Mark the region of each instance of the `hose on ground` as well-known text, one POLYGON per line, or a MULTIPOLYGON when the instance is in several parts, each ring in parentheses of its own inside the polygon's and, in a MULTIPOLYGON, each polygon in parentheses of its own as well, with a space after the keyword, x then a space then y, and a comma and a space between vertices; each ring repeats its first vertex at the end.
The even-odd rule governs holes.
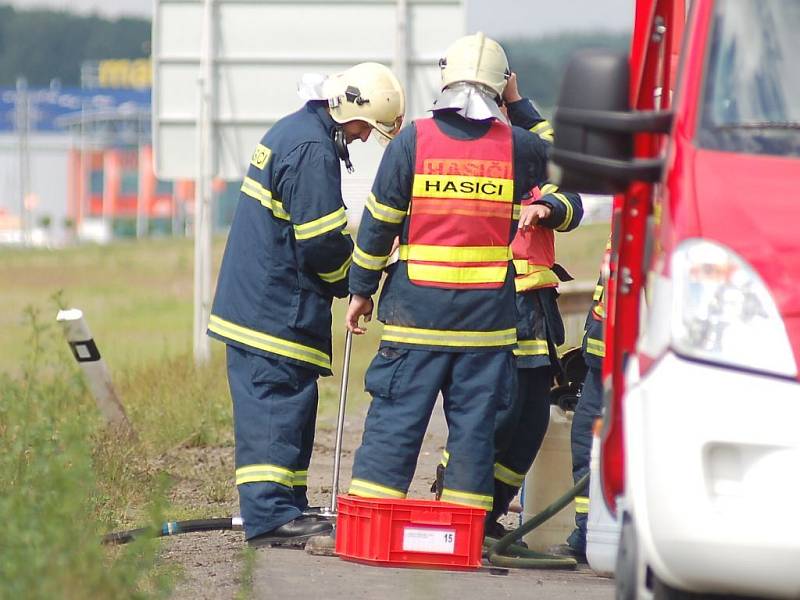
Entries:
POLYGON ((140 537, 164 537, 184 533, 221 530, 242 530, 242 517, 231 517, 229 518, 220 518, 165 522, 159 530, 145 527, 106 534, 102 539, 103 544, 119 545, 128 543, 140 537))
POLYGON ((584 489, 589 477, 587 472, 572 488, 518 528, 510 532, 498 540, 488 549, 487 558, 490 564, 501 567, 514 568, 573 569, 577 567, 577 563, 574 558, 562 557, 533 551, 513 543, 552 517, 565 507, 584 489))

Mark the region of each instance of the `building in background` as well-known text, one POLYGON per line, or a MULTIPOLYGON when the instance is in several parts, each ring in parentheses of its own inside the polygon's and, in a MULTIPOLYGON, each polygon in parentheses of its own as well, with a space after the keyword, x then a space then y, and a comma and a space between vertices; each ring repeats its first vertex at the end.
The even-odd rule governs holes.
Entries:
MULTIPOLYGON (((149 59, 90 61, 82 66, 83 88, 63 88, 55 83, 48 88, 28 89, 23 80, 14 88, 0 88, 0 244, 54 245, 81 240, 104 242, 116 237, 190 234, 194 202, 193 181, 159 181, 153 173, 151 122, 151 69, 149 59)), ((229 221, 238 185, 220 183, 216 188, 218 198, 215 223, 219 227, 229 221)))

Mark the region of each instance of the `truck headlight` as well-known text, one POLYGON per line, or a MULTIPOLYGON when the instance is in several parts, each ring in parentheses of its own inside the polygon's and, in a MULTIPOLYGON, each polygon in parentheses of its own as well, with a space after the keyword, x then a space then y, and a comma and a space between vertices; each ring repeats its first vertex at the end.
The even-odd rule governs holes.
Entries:
POLYGON ((674 286, 673 292, 671 328, 672 345, 675 351, 688 357, 795 378, 798 371, 783 320, 769 291, 757 273, 741 258, 726 247, 710 241, 691 239, 680 243, 672 256, 671 273, 674 286))

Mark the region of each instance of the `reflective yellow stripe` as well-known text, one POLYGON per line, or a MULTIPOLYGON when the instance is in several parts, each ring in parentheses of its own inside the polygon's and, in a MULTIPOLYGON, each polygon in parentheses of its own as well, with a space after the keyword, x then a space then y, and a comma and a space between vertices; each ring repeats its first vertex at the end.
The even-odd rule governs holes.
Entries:
POLYGON ((349 494, 365 497, 397 498, 401 499, 406 497, 406 493, 402 491, 360 479, 352 479, 349 489, 349 494))
POLYGON ((241 192, 260 202, 265 207, 269 209, 275 217, 285 220, 290 220, 290 215, 285 210, 282 204, 279 200, 273 198, 271 192, 255 180, 246 176, 241 187, 241 192))
POLYGON ((440 463, 444 466, 446 467, 449 461, 450 457, 450 452, 445 449, 444 451, 443 449, 442 457, 440 463))
POLYGON ((551 183, 549 183, 542 186, 540 190, 542 196, 554 193, 558 191, 558 186, 551 183))
POLYGON ((548 355, 548 346, 546 340, 517 340, 518 348, 513 350, 514 356, 527 356, 548 355))
POLYGON ((398 224, 402 222, 406 216, 406 212, 388 206, 380 203, 374 195, 371 192, 366 203, 366 208, 375 219, 389 223, 398 224))
POLYGON ((404 343, 440 346, 446 346, 489 347, 513 345, 516 341, 516 328, 493 331, 453 331, 415 328, 393 325, 384 325, 382 340, 404 343))
POLYGON ((593 297, 593 301, 597 302, 601 299, 603 294, 604 288, 601 284, 597 284, 594 291, 593 297))
POLYGON ((564 219, 561 224, 556 227, 556 231, 563 231, 568 228, 571 223, 573 216, 573 209, 572 205, 566 197, 561 193, 553 193, 552 196, 560 201, 565 207, 566 211, 566 215, 564 219))
POLYGON ((536 134, 541 138, 548 142, 552 142, 554 138, 553 137, 554 131, 550 123, 546 120, 541 122, 540 122, 533 126, 530 131, 536 134))
POLYGON ((602 320, 605 316, 605 311, 604 306, 602 303, 598 302, 592 309, 595 314, 602 320))
POLYGON ((303 240, 313 238, 347 224, 347 218, 344 207, 341 207, 335 211, 324 216, 306 223, 293 225, 295 236, 297 240, 303 240))
POLYGON ((525 477, 525 473, 519 473, 512 470, 499 463, 495 463, 494 468, 494 477, 500 481, 514 487, 520 487, 524 481, 525 477))
POLYGON ((587 338, 586 343, 586 351, 591 354, 602 357, 606 356, 605 355, 605 345, 604 341, 591 338, 587 338))
POLYGON ((589 514, 589 497, 577 496, 575 499, 575 512, 579 514, 589 514))
POLYGON ((442 262, 494 262, 512 259, 512 253, 510 247, 504 246, 470 246, 460 247, 416 244, 400 245, 399 250, 399 260, 408 260, 442 262))
POLYGON ((526 275, 515 278, 515 288, 517 292, 521 292, 544 287, 551 287, 558 284, 559 280, 556 274, 550 268, 545 268, 539 271, 534 271, 526 275))
POLYGON ((298 487, 307 487, 308 479, 308 470, 302 470, 300 471, 295 471, 294 476, 292 480, 292 485, 298 487))
POLYGON ((360 267, 371 270, 379 271, 386 267, 389 257, 389 255, 383 256, 377 256, 366 253, 356 245, 353 254, 353 262, 360 267))
POLYGON ((412 196, 423 198, 446 198, 477 199, 498 202, 505 202, 509 203, 513 201, 513 180, 498 178, 454 175, 433 175, 415 174, 414 178, 412 196))
POLYGON ((514 204, 512 210, 512 219, 518 221, 521 215, 522 206, 519 204, 514 204))
POLYGON ((491 495, 485 495, 453 490, 446 488, 442 491, 441 501, 483 509, 488 511, 492 509, 493 500, 491 495))
POLYGON ((348 256, 343 265, 334 271, 325 273, 318 273, 319 278, 329 283, 334 283, 340 281, 346 277, 352 262, 352 256, 348 256))
POLYGON ((436 265, 428 264, 408 263, 408 275, 410 279, 429 282, 471 284, 482 283, 500 283, 505 280, 507 272, 507 265, 501 266, 487 266, 467 267, 436 265))
POLYGON ((293 471, 276 465, 268 464, 257 464, 255 465, 250 465, 236 469, 236 485, 255 482, 273 482, 292 487, 294 474, 293 471))
POLYGON ((330 370, 331 366, 331 359, 329 355, 312 347, 303 345, 292 341, 286 340, 258 331, 237 325, 212 314, 209 320, 208 329, 224 337, 244 344, 249 346, 312 364, 330 370))

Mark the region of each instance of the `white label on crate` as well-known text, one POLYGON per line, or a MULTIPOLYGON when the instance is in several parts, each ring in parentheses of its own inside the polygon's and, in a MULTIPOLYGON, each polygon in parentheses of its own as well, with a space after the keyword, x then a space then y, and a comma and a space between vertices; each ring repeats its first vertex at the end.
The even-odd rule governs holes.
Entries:
POLYGON ((405 527, 403 534, 403 550, 447 554, 453 554, 454 550, 456 531, 451 529, 416 528, 410 527, 405 527))

